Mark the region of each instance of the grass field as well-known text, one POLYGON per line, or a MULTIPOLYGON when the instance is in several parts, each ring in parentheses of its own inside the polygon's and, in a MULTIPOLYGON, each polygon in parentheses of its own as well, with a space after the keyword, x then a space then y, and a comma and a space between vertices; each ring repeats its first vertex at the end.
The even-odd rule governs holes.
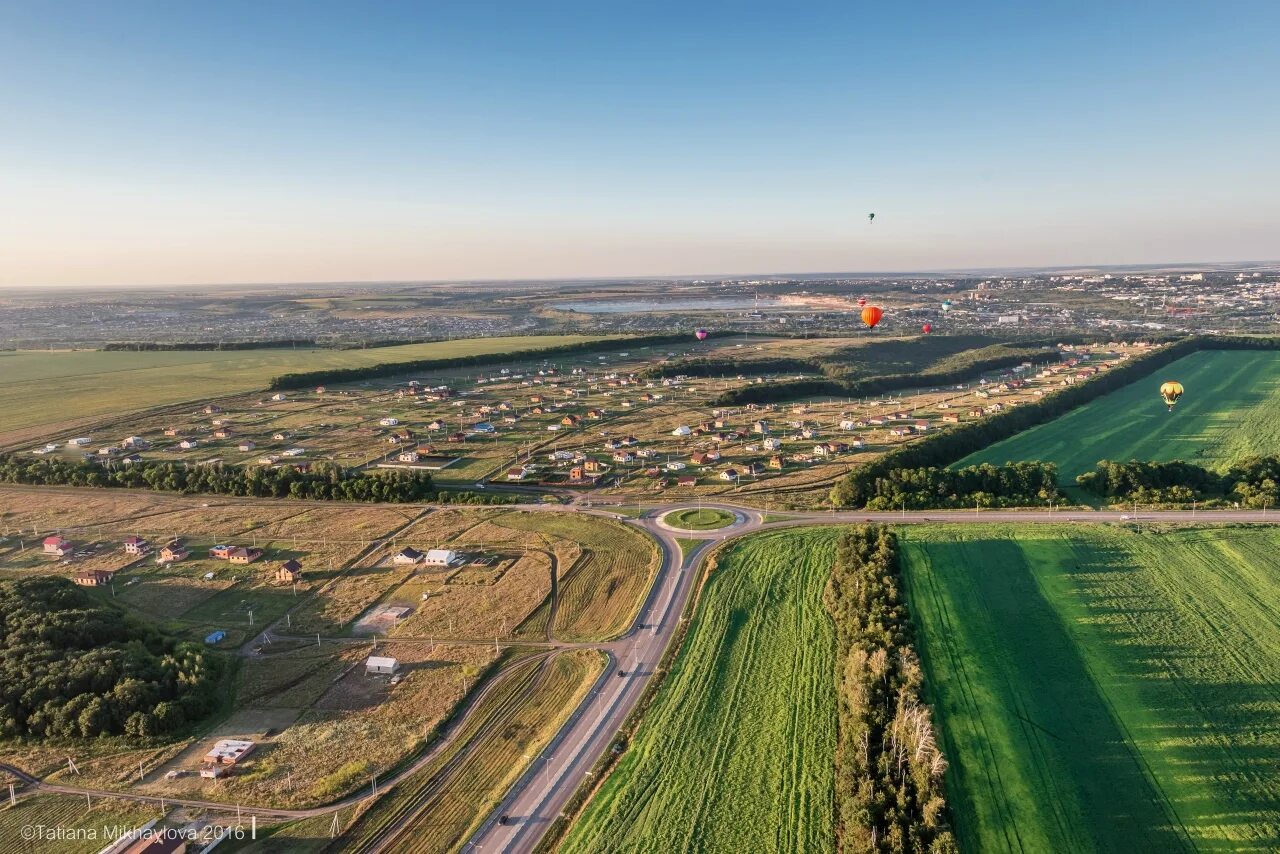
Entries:
POLYGON ((806 529, 756 535, 731 548, 709 580, 681 653, 631 746, 568 836, 563 850, 570 852, 625 851, 665 852, 687 850, 719 852, 831 850, 833 843, 833 754, 835 746, 834 631, 820 599, 833 562, 837 531, 806 529))
POLYGON ((710 530, 726 527, 735 521, 735 516, 729 512, 713 508, 688 508, 667 514, 662 521, 674 528, 693 531, 710 530))
POLYGON ((110 352, 90 351, 34 351, 0 352, 0 433, 28 426, 125 412, 144 408, 265 388, 272 377, 289 372, 370 365, 378 363, 452 357, 548 347, 595 339, 602 336, 568 335, 465 339, 362 350, 280 349, 241 351, 110 352))
POLYGON ((968 851, 1275 851, 1280 842, 1280 629, 1280 569, 1275 562, 1280 532, 1242 528, 1136 532, 1102 527, 914 527, 901 531, 909 601, 922 634, 921 651, 950 769, 946 780, 958 837, 968 851))
POLYGON ((987 462, 999 464, 1009 461, 1038 460, 1057 462, 1063 483, 1074 484, 1074 478, 1104 459, 1126 461, 1133 459, 1164 461, 1179 459, 1220 469, 1252 454, 1275 453, 1280 446, 1280 353, 1260 351, 1204 351, 1182 358, 1153 375, 1093 401, 1061 417, 990 446, 956 463, 957 467, 987 462), (1157 393, 1165 379, 1178 380, 1186 393, 1170 414, 1157 393))
MULTIPOLYGON (((601 641, 620 635, 630 626, 644 601, 659 565, 659 554, 652 540, 643 533, 613 520, 579 514, 533 512, 506 514, 496 524, 518 530, 536 532, 560 541, 575 543, 581 547, 581 555, 570 565, 561 564, 558 591, 559 600, 552 631, 557 639, 573 641, 601 641)), ((539 616, 536 612, 530 621, 536 623, 539 616)))

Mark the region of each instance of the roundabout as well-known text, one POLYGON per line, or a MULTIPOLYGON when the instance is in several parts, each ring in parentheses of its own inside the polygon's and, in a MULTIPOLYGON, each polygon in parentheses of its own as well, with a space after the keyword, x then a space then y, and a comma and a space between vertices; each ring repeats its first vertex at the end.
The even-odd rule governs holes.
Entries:
POLYGON ((702 507, 685 507, 671 510, 658 517, 657 525, 670 532, 688 535, 706 535, 719 534, 727 529, 734 528, 748 521, 747 515, 739 511, 718 507, 700 506, 702 507))

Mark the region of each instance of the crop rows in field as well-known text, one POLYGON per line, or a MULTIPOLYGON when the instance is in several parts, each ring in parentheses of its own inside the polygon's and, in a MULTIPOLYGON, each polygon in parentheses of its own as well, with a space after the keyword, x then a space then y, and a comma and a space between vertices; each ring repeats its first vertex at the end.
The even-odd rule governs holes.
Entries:
POLYGON ((564 842, 565 852, 629 851, 656 852, 687 850, 717 852, 830 850, 833 844, 833 755, 835 743, 834 630, 820 600, 832 566, 837 531, 809 529, 756 535, 731 548, 709 579, 681 652, 631 745, 564 842))
POLYGON ((339 848, 345 851, 367 851, 379 844, 389 845, 385 850, 421 854, 454 850, 493 808, 514 781, 577 704, 598 673, 604 660, 597 652, 570 651, 515 664, 503 677, 503 685, 484 699, 451 750, 396 789, 361 818, 339 848))
POLYGON ((1103 528, 911 528, 901 534, 909 599, 921 632, 927 679, 950 764, 947 782, 958 836, 968 851, 1077 851, 1276 850, 1280 840, 1280 728, 1280 569, 1274 561, 1280 535, 1270 530, 1228 529, 1135 532, 1103 528))
MULTIPOLYGON (((559 597, 553 628, 554 635, 559 639, 574 641, 599 641, 620 635, 629 627, 644 601, 659 565, 658 550, 647 536, 615 521, 577 514, 551 513, 515 513, 502 517, 498 524, 516 529, 540 532, 548 536, 578 543, 582 549, 582 556, 570 566, 560 564, 559 597)), ((536 612, 526 626, 541 619, 536 612)))
POLYGON ((992 445, 959 461, 956 466, 1035 460, 1057 463, 1064 484, 1074 484, 1074 478, 1104 459, 1127 461, 1131 459, 1162 461, 1178 459, 1221 470, 1247 456, 1274 453, 1280 446, 1280 353, 1270 351, 1222 350, 1197 352, 1180 359, 1151 376, 1095 400, 1056 419, 992 445), (1158 395, 1159 385, 1166 379, 1179 381, 1186 389, 1183 397, 1170 413, 1158 395))
POLYGON ((20 800, 16 807, 0 809, 0 854, 29 854, 42 851, 55 851, 59 854, 91 854, 104 848, 103 827, 137 828, 160 815, 154 807, 116 799, 96 798, 90 807, 83 796, 36 795, 20 800), (24 828, 40 828, 63 831, 63 838, 43 840, 23 834, 24 828))

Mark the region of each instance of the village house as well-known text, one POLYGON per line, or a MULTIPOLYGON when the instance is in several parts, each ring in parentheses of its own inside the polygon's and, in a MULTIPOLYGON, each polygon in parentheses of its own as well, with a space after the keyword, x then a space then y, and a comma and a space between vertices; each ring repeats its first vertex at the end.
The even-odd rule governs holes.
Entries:
POLYGON ((233 564, 248 564, 253 562, 262 557, 263 553, 262 549, 255 547, 237 547, 232 550, 226 559, 233 564))
POLYGON ((397 659, 393 657, 375 656, 370 655, 365 663, 365 671, 366 675, 395 675, 400 667, 397 659))
POLYGON ((751 431, 756 434, 765 435, 769 433, 769 425, 767 421, 763 420, 757 420, 752 425, 751 431))
POLYGON ((166 427, 163 431, 163 435, 167 437, 177 437, 179 434, 179 428, 170 426, 171 427, 166 427))
POLYGON ((427 565, 436 566, 449 566, 458 560, 459 556, 456 551, 445 549, 430 549, 425 554, 424 561, 427 565))
POLYGON ((134 555, 144 555, 150 551, 151 546, 147 540, 138 536, 131 536, 126 538, 123 542, 124 549, 127 554, 134 555))
POLYGON ((229 428, 220 428, 213 431, 214 438, 221 439, 226 439, 233 436, 233 431, 229 428))
POLYGON ((69 555, 74 549, 72 542, 58 535, 53 535, 46 537, 43 541, 43 554, 61 557, 69 555))
POLYGON ((735 481, 739 479, 739 473, 736 469, 730 468, 721 472, 719 476, 721 480, 728 481, 735 481))
POLYGON ((413 464, 418 463, 420 458, 417 450, 408 450, 400 452, 397 456, 397 461, 402 463, 413 464))
POLYGON ((195 449, 199 444, 197 439, 193 438, 185 438, 179 442, 179 448, 186 450, 195 449))
POLYGON ((677 485, 680 487, 694 487, 697 483, 697 477, 692 475, 682 475, 677 480, 677 485))
POLYGON ((256 442, 247 439, 240 442, 237 447, 240 452, 250 452, 256 449, 256 442))
POLYGON ((145 450, 150 447, 149 442, 141 436, 130 436, 121 441, 120 448, 128 450, 145 450))
POLYGON ((783 456, 779 454, 773 454, 768 461, 768 467, 775 470, 782 470, 785 466, 785 464, 783 456))
POLYGON ((630 463, 634 461, 635 457, 627 451, 620 450, 613 453, 612 458, 615 462, 622 463, 630 463))
POLYGON ((203 414, 210 415, 220 414, 224 411, 220 406, 211 403, 205 406, 203 410, 203 414))
POLYGON ((393 564, 398 565, 415 565, 422 562, 424 558, 423 553, 411 547, 406 547, 395 554, 392 559, 393 564))
POLYGON ((528 474, 528 469, 523 466, 518 466, 507 469, 506 478, 509 481, 523 481, 528 474))
POLYGON ((108 585, 112 578, 112 573, 99 569, 78 572, 73 579, 74 583, 81 586, 95 587, 108 585))
POLYGON ((300 582, 303 577, 303 568, 300 562, 295 559, 290 559, 282 564, 277 570, 275 574, 275 580, 279 583, 290 584, 300 582))
POLYGON ((167 563, 177 562, 185 559, 189 556, 189 552, 181 540, 174 540, 163 547, 160 551, 159 558, 160 562, 167 563))
POLYGON ((217 778, 223 776, 238 763, 253 751, 256 745, 253 741, 236 739, 223 739, 216 742, 212 749, 204 757, 204 764, 200 773, 203 778, 217 778))
POLYGON ((941 420, 945 423, 949 423, 953 424, 960 423, 961 420, 959 415, 950 413, 943 416, 941 420))

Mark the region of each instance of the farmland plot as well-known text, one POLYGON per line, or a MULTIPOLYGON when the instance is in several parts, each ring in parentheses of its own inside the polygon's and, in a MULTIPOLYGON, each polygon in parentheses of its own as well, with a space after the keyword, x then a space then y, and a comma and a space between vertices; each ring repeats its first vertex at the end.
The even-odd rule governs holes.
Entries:
POLYGON ((835 747, 834 629, 821 600, 833 563, 837 530, 808 529, 755 535, 728 551, 708 581, 680 655, 630 747, 567 838, 564 850, 571 852, 624 851, 653 852, 696 850, 711 852, 784 851, 824 851, 833 848, 833 758, 835 747))
POLYGON ((1275 453, 1280 444, 1280 353, 1269 351, 1202 351, 1185 357, 1142 380, 1097 399, 1054 420, 994 444, 958 462, 956 466, 1013 461, 1039 460, 1057 463, 1063 484, 1074 484, 1074 478, 1103 459, 1168 461, 1178 459, 1221 470, 1250 455, 1275 453), (1187 391, 1170 414, 1157 394, 1161 380, 1177 379, 1187 391))
POLYGON ((921 649, 950 767, 947 780, 958 836, 969 851, 1090 851, 1275 850, 1280 842, 1280 728, 1280 569, 1274 561, 1280 534, 1254 528, 1135 532, 1105 528, 908 528, 901 532, 909 599, 922 631, 921 649))

